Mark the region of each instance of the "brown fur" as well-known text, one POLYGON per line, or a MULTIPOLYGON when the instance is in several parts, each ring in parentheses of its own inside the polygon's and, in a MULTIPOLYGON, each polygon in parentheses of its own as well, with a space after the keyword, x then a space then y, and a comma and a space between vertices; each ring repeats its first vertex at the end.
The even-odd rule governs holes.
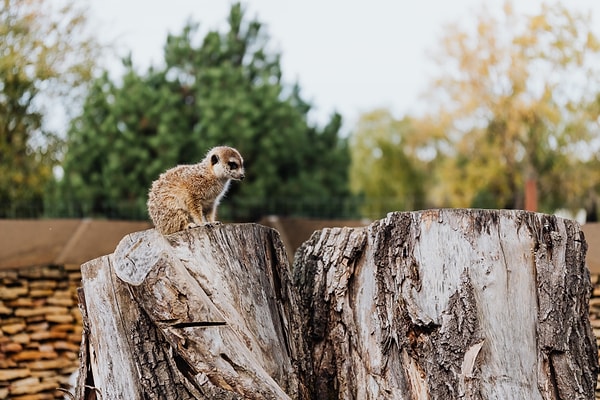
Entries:
POLYGON ((207 223, 215 222, 217 206, 227 190, 232 179, 239 180, 244 179, 243 159, 237 150, 230 147, 221 146, 211 149, 200 163, 191 165, 180 165, 166 171, 153 183, 150 191, 147 205, 149 214, 157 230, 166 235, 191 227, 207 223))

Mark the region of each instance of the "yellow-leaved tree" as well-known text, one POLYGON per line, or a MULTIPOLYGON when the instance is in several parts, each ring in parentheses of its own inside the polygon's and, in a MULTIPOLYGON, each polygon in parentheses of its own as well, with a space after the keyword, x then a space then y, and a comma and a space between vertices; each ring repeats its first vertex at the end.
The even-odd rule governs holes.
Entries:
POLYGON ((58 162, 62 138, 59 133, 50 129, 46 119, 50 113, 56 112, 55 101, 70 97, 90 79, 100 46, 87 29, 86 11, 74 0, 56 2, 49 0, 0 0, 0 217, 37 217, 43 212, 43 200, 48 183, 52 181, 52 169, 58 162))
POLYGON ((430 114, 431 120, 438 122, 438 129, 444 132, 442 143, 438 148, 445 149, 445 159, 438 171, 437 196, 451 206, 465 207, 524 208, 524 188, 527 182, 537 189, 540 210, 549 212, 561 207, 577 208, 585 205, 594 177, 589 172, 589 163, 598 153, 598 115, 591 106, 600 90, 599 58, 600 44, 592 30, 590 15, 573 12, 560 4, 542 5, 539 13, 524 16, 516 13, 511 2, 507 0, 500 14, 484 8, 478 15, 475 29, 471 31, 452 26, 447 29, 437 58, 442 72, 431 91, 432 103, 436 105, 430 114))
POLYGON ((537 14, 530 15, 518 14, 508 0, 501 10, 483 9, 477 13, 471 29, 456 25, 447 26, 435 57, 439 73, 426 94, 428 108, 425 117, 395 119, 389 111, 378 110, 362 115, 350 141, 352 155, 351 180, 353 190, 364 198, 363 213, 370 216, 397 209, 408 209, 432 206, 449 207, 524 208, 526 182, 537 189, 540 210, 550 212, 562 207, 594 209, 600 187, 599 156, 600 138, 598 120, 600 105, 600 43, 591 30, 591 16, 573 12, 559 4, 543 5, 537 14))

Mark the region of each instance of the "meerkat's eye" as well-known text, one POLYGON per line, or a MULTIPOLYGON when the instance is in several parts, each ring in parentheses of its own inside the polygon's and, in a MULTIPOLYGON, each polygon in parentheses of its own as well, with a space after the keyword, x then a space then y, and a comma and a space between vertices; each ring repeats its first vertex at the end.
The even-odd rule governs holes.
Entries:
POLYGON ((238 164, 235 162, 228 162, 228 165, 231 170, 235 170, 238 169, 238 164))

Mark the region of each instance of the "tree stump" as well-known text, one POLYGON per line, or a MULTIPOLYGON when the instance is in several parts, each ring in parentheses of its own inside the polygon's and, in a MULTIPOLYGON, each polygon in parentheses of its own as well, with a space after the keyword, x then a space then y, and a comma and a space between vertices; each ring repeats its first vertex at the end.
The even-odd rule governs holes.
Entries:
POLYGON ((164 236, 152 229, 127 235, 117 247, 115 253, 83 264, 82 271, 85 322, 84 331, 89 350, 88 369, 83 371, 80 381, 86 380, 88 388, 78 394, 85 399, 95 391, 99 391, 103 399, 273 399, 304 398, 295 365, 293 339, 289 340, 291 312, 297 312, 285 252, 275 231, 258 225, 211 225, 164 236))
POLYGON ((598 367, 596 344, 587 315, 591 286, 585 262, 586 243, 577 223, 552 216, 519 211, 462 210, 433 210, 418 212, 395 213, 364 228, 333 228, 315 232, 297 251, 291 272, 277 232, 255 224, 204 226, 164 237, 151 229, 125 237, 113 254, 84 264, 82 305, 85 325, 78 399, 89 399, 96 390, 103 398, 152 399, 459 399, 593 399, 598 367))

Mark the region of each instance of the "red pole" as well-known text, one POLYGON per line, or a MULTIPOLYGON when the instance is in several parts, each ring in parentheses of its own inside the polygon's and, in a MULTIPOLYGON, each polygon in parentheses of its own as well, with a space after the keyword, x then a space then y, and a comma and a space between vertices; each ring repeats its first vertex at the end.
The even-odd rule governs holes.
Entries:
POLYGON ((537 212, 538 208, 537 187, 535 179, 527 179, 525 187, 525 210, 530 211, 537 212))

